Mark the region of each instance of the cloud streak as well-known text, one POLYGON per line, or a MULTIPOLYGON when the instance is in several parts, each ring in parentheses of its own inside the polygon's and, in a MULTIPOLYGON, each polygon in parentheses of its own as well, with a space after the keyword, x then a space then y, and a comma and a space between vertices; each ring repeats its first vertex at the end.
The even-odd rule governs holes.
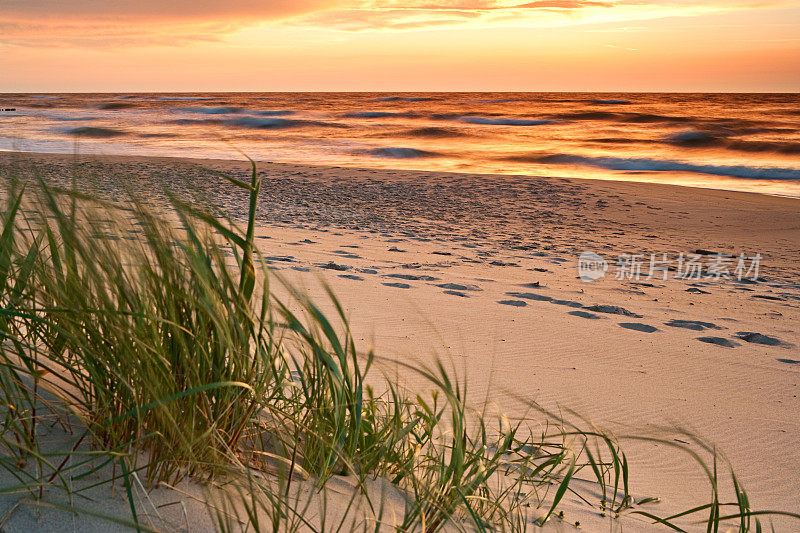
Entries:
POLYGON ((322 8, 329 8, 336 4, 335 0, 137 0, 120 0, 116 1, 102 0, 0 0, 0 13, 4 18, 53 21, 70 20, 113 20, 118 22, 135 21, 183 21, 218 19, 236 19, 246 17, 276 18, 300 14, 322 8))
POLYGON ((222 40, 227 35, 252 25, 270 21, 344 31, 387 30, 403 30, 474 24, 508 24, 536 26, 549 17, 575 21, 585 14, 613 13, 619 10, 674 7, 676 13, 699 4, 697 0, 536 0, 528 2, 521 0, 223 0, 69 0, 0 0, 0 43, 15 46, 75 46, 80 47, 152 45, 183 45, 190 42, 222 40))
POLYGON ((223 36, 264 20, 276 20, 306 14, 316 10, 330 8, 336 0, 122 0, 118 1, 98 0, 0 0, 0 43, 13 46, 56 47, 139 46, 145 45, 180 46, 191 42, 220 40, 223 36))

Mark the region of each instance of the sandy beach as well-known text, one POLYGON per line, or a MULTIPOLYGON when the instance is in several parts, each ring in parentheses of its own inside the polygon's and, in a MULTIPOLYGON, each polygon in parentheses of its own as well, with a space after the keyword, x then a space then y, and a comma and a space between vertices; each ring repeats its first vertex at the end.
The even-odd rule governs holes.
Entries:
MULTIPOLYGON (((428 365, 439 356, 465 380, 474 406, 536 420, 524 403, 534 401, 551 410, 570 409, 618 435, 656 435, 681 440, 680 427, 715 445, 730 461, 756 508, 798 510, 800 448, 798 444, 800 405, 800 199, 655 184, 522 176, 501 176, 258 163, 263 180, 257 243, 276 273, 307 289, 314 298, 324 301, 323 283, 330 285, 350 317, 356 341, 363 350, 373 346, 385 372, 397 372, 391 361, 428 365), (588 282, 578 278, 578 258, 584 251, 599 254, 609 263, 604 278, 588 282), (682 258, 702 264, 699 278, 678 279, 682 258), (741 254, 748 280, 735 280, 741 254), (652 253, 667 269, 650 272, 652 253), (758 253, 758 274, 751 269, 758 253)), ((112 199, 121 185, 145 192, 191 185, 203 190, 236 220, 247 210, 241 193, 214 174, 247 179, 248 165, 232 161, 126 157, 80 157, 0 152, 0 168, 36 168, 45 176, 67 176, 74 164, 83 173, 101 176, 112 199)), ((706 494, 702 473, 685 457, 662 445, 634 440, 622 440, 630 462, 632 492, 638 496, 659 496, 658 512, 687 508, 706 494)), ((587 523, 608 528, 569 494, 564 503, 587 523)), ((627 518, 619 526, 628 531, 651 530, 647 520, 627 518)), ((397 373, 400 382, 415 388, 414 378, 397 373)))

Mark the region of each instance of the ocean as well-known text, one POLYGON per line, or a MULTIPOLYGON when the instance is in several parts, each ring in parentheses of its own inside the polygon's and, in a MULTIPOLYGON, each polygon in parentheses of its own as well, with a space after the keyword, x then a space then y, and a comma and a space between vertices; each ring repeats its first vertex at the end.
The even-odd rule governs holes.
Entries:
POLYGON ((176 156, 202 158, 242 159, 244 153, 256 160, 361 167, 622 180, 665 183, 800 197, 800 94, 403 93, 138 93, 134 94, 0 94, 0 149, 56 153, 176 156))

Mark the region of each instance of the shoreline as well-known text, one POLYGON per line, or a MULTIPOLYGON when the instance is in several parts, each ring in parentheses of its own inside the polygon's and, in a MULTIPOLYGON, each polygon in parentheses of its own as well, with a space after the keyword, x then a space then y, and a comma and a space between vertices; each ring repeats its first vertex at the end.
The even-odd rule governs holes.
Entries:
MULTIPOLYGON (((382 169, 267 162, 257 162, 260 172, 266 173, 260 222, 272 224, 320 224, 352 229, 358 226, 385 231, 409 231, 404 223, 413 222, 415 231, 430 235, 458 233, 454 220, 473 231, 487 233, 498 220, 504 222, 501 244, 511 249, 514 237, 522 244, 539 236, 543 242, 533 243, 531 247, 563 245, 575 252, 577 243, 608 249, 607 244, 619 242, 620 251, 628 251, 634 246, 657 252, 697 249, 717 250, 725 253, 759 251, 768 259, 776 259, 774 266, 789 273, 800 282, 800 248, 786 241, 769 257, 757 248, 781 234, 800 243, 800 225, 795 214, 800 211, 800 198, 642 182, 516 175, 382 169), (562 235, 545 235, 545 230, 559 230, 563 234, 568 227, 586 230, 584 238, 559 240, 562 235), (629 229, 632 240, 620 237, 617 225, 629 229), (469 208, 477 208, 474 218, 469 216, 469 208), (573 208, 558 212, 566 203, 573 208), (336 210, 349 213, 338 217, 336 210), (695 217, 687 226, 685 218, 695 217), (557 221, 560 214, 569 219, 557 221), (669 235, 654 235, 661 230, 669 235)), ((58 171, 78 160, 82 170, 120 172, 135 180, 143 179, 150 187, 162 185, 167 172, 172 186, 190 185, 212 192, 235 219, 238 215, 236 207, 238 190, 217 176, 221 172, 243 179, 250 171, 249 161, 171 157, 71 155, 30 152, 0 152, 0 165, 6 166, 19 159, 50 166, 50 171, 58 171)))
MULTIPOLYGON (((777 179, 742 179, 726 176, 698 174, 688 176, 680 182, 665 183, 652 178, 648 180, 624 179, 614 176, 606 178, 602 177, 583 178, 571 176, 549 176, 542 174, 476 172, 445 170, 440 171, 397 168, 381 166, 360 166, 356 164, 317 164, 301 162, 290 162, 270 161, 255 159, 257 163, 262 164, 330 169, 339 168, 357 171, 373 171, 446 174, 451 175, 466 175, 490 177, 519 177, 542 178, 574 181, 579 183, 588 182, 596 182, 627 183, 686 188, 699 190, 716 191, 727 193, 752 194, 781 198, 800 199, 800 195, 783 194, 776 192, 765 192, 754 190, 741 190, 722 187, 724 183, 743 183, 759 184, 786 181, 777 179), (702 176, 710 182, 707 186, 699 184, 697 176, 702 176), (722 182, 719 188, 710 183, 714 181, 722 182)), ((240 163, 242 159, 233 158, 199 157, 176 155, 105 154, 23 151, 8 149, 0 149, 0 154, 11 154, 61 158, 92 158, 110 160, 159 160, 176 162, 180 161, 201 164, 218 164, 223 166, 240 163)), ((586 171, 592 171, 591 167, 586 167, 586 171)))
MULTIPOLYGON (((316 169, 320 171, 337 169, 345 171, 368 172, 384 172, 394 175, 401 173, 420 175, 475 176, 479 177, 505 179, 522 178, 556 180, 576 183, 582 185, 610 183, 610 184, 688 189, 700 192, 705 191, 722 194, 762 196, 800 201, 800 197, 751 191, 740 191, 688 185, 619 179, 582 178, 521 173, 517 174, 475 172, 442 170, 428 170, 324 164, 318 164, 272 161, 253 159, 257 164, 271 166, 278 168, 301 168, 316 169)), ((8 150, 0 149, 0 160, 5 161, 14 157, 27 157, 33 160, 42 161, 52 159, 61 163, 70 162, 76 159, 80 161, 92 160, 123 163, 136 161, 147 162, 159 161, 164 163, 191 164, 223 169, 239 169, 244 165, 250 165, 246 159, 202 157, 120 154, 63 153, 8 150)))

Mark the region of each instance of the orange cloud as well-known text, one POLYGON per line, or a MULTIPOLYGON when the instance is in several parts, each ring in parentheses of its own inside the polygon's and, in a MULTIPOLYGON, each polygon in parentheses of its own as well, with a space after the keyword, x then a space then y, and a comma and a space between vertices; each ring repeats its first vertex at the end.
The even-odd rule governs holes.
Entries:
MULTIPOLYGON (((215 41, 250 26, 270 21, 344 31, 381 30, 404 30, 431 27, 454 26, 476 22, 487 26, 520 25, 540 25, 548 16, 575 23, 585 13, 613 13, 633 7, 646 11, 648 6, 680 14, 681 9, 707 5, 698 0, 537 0, 526 2, 522 0, 167 0, 17 0, 4 3, 0 16, 0 44, 35 47, 113 47, 143 45, 180 45, 197 41, 215 41)), ((728 7, 745 0, 725 0, 728 7)))
POLYGON ((75 46, 178 45, 199 41, 214 41, 225 35, 264 20, 272 20, 304 14, 330 6, 335 0, 143 0, 136 1, 78 0, 21 0, 13 2, 4 2, 0 11, 0 44, 20 46, 55 47, 75 46))
POLYGON ((614 4, 606 2, 583 0, 540 0, 517 6, 515 8, 532 9, 546 8, 565 9, 578 9, 588 7, 613 7, 614 4))
POLYGON ((576 11, 584 9, 614 7, 613 3, 591 0, 540 0, 522 4, 487 0, 463 0, 445 1, 437 3, 405 1, 397 1, 365 2, 350 8, 337 7, 318 11, 301 18, 303 23, 351 31, 381 29, 411 29, 432 26, 453 25, 474 20, 497 21, 520 17, 518 21, 531 16, 533 11, 576 11))
POLYGON ((227 19, 249 17, 276 18, 304 13, 321 8, 330 7, 336 0, 140 0, 136 1, 126 0, 119 1, 97 0, 19 0, 21 1, 4 2, 0 14, 4 19, 33 20, 112 20, 117 22, 152 20, 160 21, 173 20, 185 21, 192 20, 207 20, 213 17, 227 19))

